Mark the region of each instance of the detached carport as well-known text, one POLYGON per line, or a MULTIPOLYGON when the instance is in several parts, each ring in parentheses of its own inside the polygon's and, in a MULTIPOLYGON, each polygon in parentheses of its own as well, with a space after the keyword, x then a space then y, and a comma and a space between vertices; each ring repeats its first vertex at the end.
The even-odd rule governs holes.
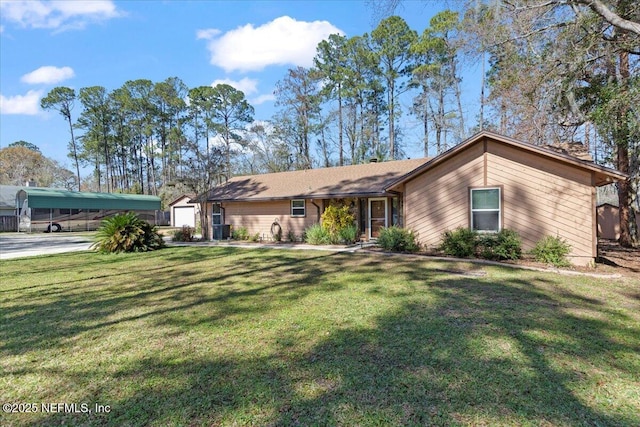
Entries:
POLYGON ((31 231, 35 228, 50 231, 60 231, 64 229, 68 231, 79 231, 97 229, 102 219, 120 212, 135 211, 141 218, 156 225, 157 212, 161 209, 160 197, 145 195, 84 192, 78 192, 56 189, 34 188, 25 188, 17 192, 16 199, 16 205, 19 215, 19 229, 31 231))

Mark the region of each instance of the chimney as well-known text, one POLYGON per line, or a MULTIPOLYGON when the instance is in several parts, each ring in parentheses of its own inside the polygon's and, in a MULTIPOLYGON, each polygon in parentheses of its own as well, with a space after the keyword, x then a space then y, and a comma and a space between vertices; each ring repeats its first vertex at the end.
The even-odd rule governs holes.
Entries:
POLYGON ((35 180, 32 179, 27 181, 26 180, 25 185, 27 187, 37 187, 37 184, 35 180))
POLYGON ((586 148, 582 143, 578 141, 573 141, 575 142, 559 143, 546 145, 546 149, 547 148, 560 153, 572 156, 584 161, 588 161, 592 162, 593 158, 586 148))

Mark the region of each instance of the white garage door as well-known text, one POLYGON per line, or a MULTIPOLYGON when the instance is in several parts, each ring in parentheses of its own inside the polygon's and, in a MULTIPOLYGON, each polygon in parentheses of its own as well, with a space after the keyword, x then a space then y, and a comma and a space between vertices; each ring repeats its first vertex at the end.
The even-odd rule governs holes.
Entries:
POLYGON ((174 207, 174 216, 173 221, 174 219, 173 227, 182 227, 183 225, 187 225, 191 227, 195 227, 195 212, 194 207, 174 207))

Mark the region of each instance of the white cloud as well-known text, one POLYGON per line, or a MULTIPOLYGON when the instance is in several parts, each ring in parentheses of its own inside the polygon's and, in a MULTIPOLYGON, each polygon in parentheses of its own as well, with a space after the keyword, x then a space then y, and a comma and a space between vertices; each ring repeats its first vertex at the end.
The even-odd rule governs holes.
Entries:
POLYGON ((221 31, 217 29, 204 29, 202 30, 197 30, 196 35, 197 39, 203 39, 210 40, 214 38, 216 36, 221 33, 221 31))
POLYGON ((50 1, 42 0, 2 0, 0 4, 0 9, 4 20, 15 22, 23 27, 56 29, 60 30, 73 28, 77 29, 85 27, 88 22, 105 20, 123 15, 111 0, 99 0, 89 1, 67 0, 50 1))
POLYGON ((30 84, 55 84, 71 78, 75 76, 75 74, 72 68, 68 67, 43 66, 21 77, 21 81, 30 84))
POLYGON ((268 94, 263 94, 258 96, 249 102, 253 105, 260 105, 266 102, 275 101, 275 95, 272 93, 268 94))
POLYGON ((233 87, 238 90, 242 91, 246 96, 257 92, 257 88, 258 80, 245 77, 239 81, 235 81, 230 79, 218 79, 214 81, 210 86, 214 87, 219 84, 226 84, 233 87))
POLYGON ((282 16, 270 22, 258 27, 249 24, 227 32, 219 37, 209 32, 210 40, 208 47, 211 53, 211 63, 222 68, 228 72, 236 70, 241 71, 259 71, 270 65, 289 65, 310 67, 316 52, 316 46, 322 40, 335 33, 344 34, 341 30, 326 21, 315 21, 311 22, 299 21, 287 16, 282 16))
POLYGON ((20 114, 25 115, 37 115, 40 111, 40 99, 43 94, 41 90, 29 90, 26 95, 18 95, 10 97, 6 97, 0 94, 0 114, 11 114, 16 115, 20 114))

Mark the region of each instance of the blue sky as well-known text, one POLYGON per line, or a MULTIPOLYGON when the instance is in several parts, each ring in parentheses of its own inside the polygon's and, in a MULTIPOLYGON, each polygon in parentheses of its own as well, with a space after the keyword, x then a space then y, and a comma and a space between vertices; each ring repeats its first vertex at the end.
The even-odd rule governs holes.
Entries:
MULTIPOLYGON (((273 92, 276 82, 284 77, 288 68, 311 65, 317 43, 336 31, 349 37, 369 32, 376 26, 375 14, 364 0, 342 1, 153 1, 149 0, 129 1, 22 1, 0 0, 0 148, 21 139, 39 146, 44 155, 70 166, 67 156, 68 126, 58 113, 41 111, 39 101, 56 85, 77 89, 97 85, 112 90, 121 86, 128 80, 147 79, 157 82, 175 76, 183 80, 190 88, 224 82, 242 90, 255 109, 255 120, 270 119, 274 111, 273 92)), ((396 13, 404 18, 413 30, 421 33, 435 13, 445 8, 445 2, 405 1, 396 13)), ((467 77, 463 85, 468 99, 479 98, 479 93, 467 77)), ((405 148, 412 157, 419 156, 419 137, 416 132, 415 143, 405 148)), ((76 119, 81 108, 78 104, 72 113, 76 119)))

